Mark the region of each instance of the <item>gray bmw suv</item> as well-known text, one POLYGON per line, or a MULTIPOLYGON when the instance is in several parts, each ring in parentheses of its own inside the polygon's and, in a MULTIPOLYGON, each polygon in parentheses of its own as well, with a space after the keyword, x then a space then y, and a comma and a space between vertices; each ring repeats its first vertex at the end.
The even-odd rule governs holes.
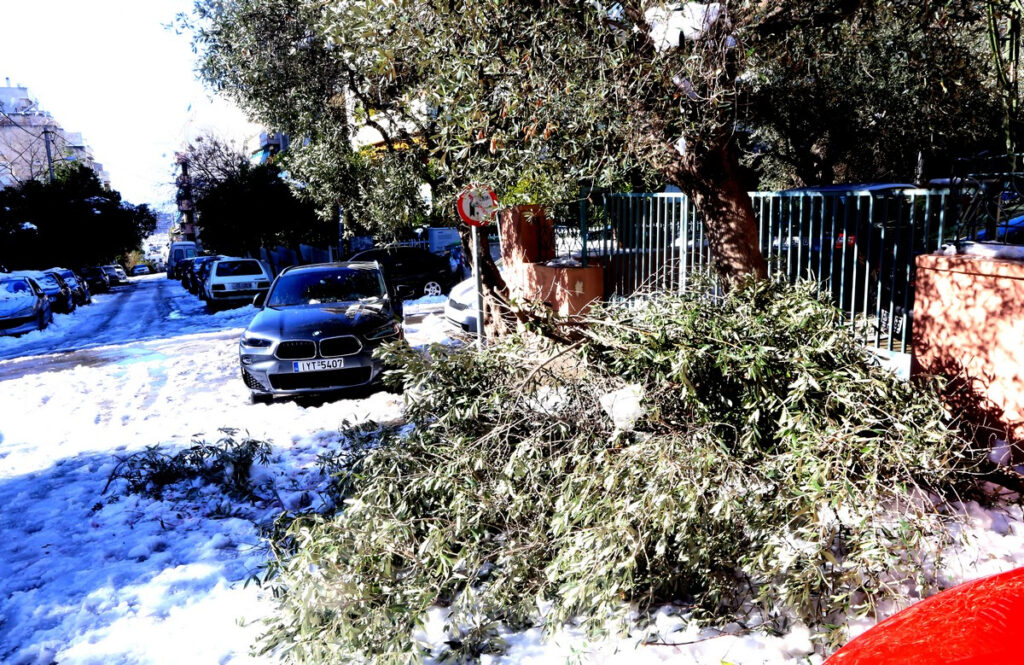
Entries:
POLYGON ((285 270, 274 281, 266 295, 258 295, 254 302, 260 309, 240 338, 239 351, 242 378, 251 391, 253 402, 267 401, 274 396, 321 392, 371 384, 379 379, 383 367, 371 354, 381 343, 401 338, 402 330, 380 268, 376 262, 348 262, 293 267, 285 270))

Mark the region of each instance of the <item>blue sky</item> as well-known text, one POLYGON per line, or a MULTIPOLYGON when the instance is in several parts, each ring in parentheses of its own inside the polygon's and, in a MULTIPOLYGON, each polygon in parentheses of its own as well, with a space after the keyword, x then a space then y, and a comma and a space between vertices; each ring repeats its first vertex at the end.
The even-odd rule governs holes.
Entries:
POLYGON ((13 85, 27 86, 43 108, 51 112, 66 130, 81 132, 110 176, 112 186, 131 202, 163 206, 173 199, 173 155, 190 137, 210 130, 228 139, 241 141, 259 130, 228 102, 215 98, 196 80, 189 38, 166 28, 178 13, 190 10, 193 0, 0 0, 0 85, 9 77, 13 85))

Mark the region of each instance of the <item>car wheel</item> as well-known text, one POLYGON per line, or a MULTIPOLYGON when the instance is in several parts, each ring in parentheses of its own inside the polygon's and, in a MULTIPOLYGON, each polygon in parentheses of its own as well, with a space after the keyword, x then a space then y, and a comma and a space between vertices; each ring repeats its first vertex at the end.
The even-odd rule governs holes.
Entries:
POLYGON ((264 393, 250 392, 250 402, 255 405, 258 404, 268 404, 272 403, 273 399, 272 395, 264 393))
POLYGON ((443 295, 444 290, 442 286, 439 282, 431 280, 425 283, 423 287, 423 296, 436 296, 443 295))

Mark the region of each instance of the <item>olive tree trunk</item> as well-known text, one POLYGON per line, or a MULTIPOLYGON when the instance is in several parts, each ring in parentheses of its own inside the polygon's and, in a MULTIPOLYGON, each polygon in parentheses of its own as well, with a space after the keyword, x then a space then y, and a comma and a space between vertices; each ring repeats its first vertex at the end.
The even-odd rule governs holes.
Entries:
POLYGON ((699 153, 682 155, 665 168, 666 178, 692 197, 697 210, 703 220, 710 247, 718 273, 729 280, 750 275, 763 279, 767 277, 767 266, 760 248, 758 228, 751 199, 743 187, 739 172, 739 164, 735 147, 726 139, 716 145, 699 153))

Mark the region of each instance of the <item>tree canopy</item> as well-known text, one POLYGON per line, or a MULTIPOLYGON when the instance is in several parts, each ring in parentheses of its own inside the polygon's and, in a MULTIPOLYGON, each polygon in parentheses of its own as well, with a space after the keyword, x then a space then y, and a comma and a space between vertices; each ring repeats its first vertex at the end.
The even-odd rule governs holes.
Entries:
POLYGON ((224 254, 258 256, 260 248, 273 248, 279 245, 295 248, 301 243, 329 244, 336 239, 336 225, 317 216, 312 204, 300 200, 281 176, 280 169, 274 164, 252 165, 241 163, 236 172, 208 185, 200 198, 196 199, 197 224, 200 228, 204 248, 224 254))
POLYGON ((752 210, 740 164, 743 146, 768 159, 754 160, 766 182, 832 180, 850 175, 870 179, 902 175, 917 152, 974 149, 992 128, 984 48, 984 17, 968 2, 889 0, 810 0, 667 3, 628 0, 605 7, 595 2, 470 0, 454 3, 429 1, 198 0, 193 27, 203 76, 264 122, 308 138, 295 159, 306 181, 321 173, 320 186, 338 205, 354 207, 365 192, 353 185, 368 171, 378 173, 396 162, 361 161, 349 144, 353 125, 376 129, 388 157, 411 151, 401 169, 433 188, 435 207, 450 210, 454 195, 467 182, 486 181, 502 193, 549 204, 579 195, 581 184, 617 187, 626 181, 675 184, 692 197, 702 214, 723 274, 764 273, 752 210))
POLYGON ((122 201, 119 192, 104 188, 92 170, 79 164, 59 168, 55 182, 29 181, 18 187, 11 187, 0 191, 0 262, 11 269, 22 268, 75 267, 109 262, 140 247, 142 240, 156 229, 156 217, 146 204, 135 206, 122 201))

